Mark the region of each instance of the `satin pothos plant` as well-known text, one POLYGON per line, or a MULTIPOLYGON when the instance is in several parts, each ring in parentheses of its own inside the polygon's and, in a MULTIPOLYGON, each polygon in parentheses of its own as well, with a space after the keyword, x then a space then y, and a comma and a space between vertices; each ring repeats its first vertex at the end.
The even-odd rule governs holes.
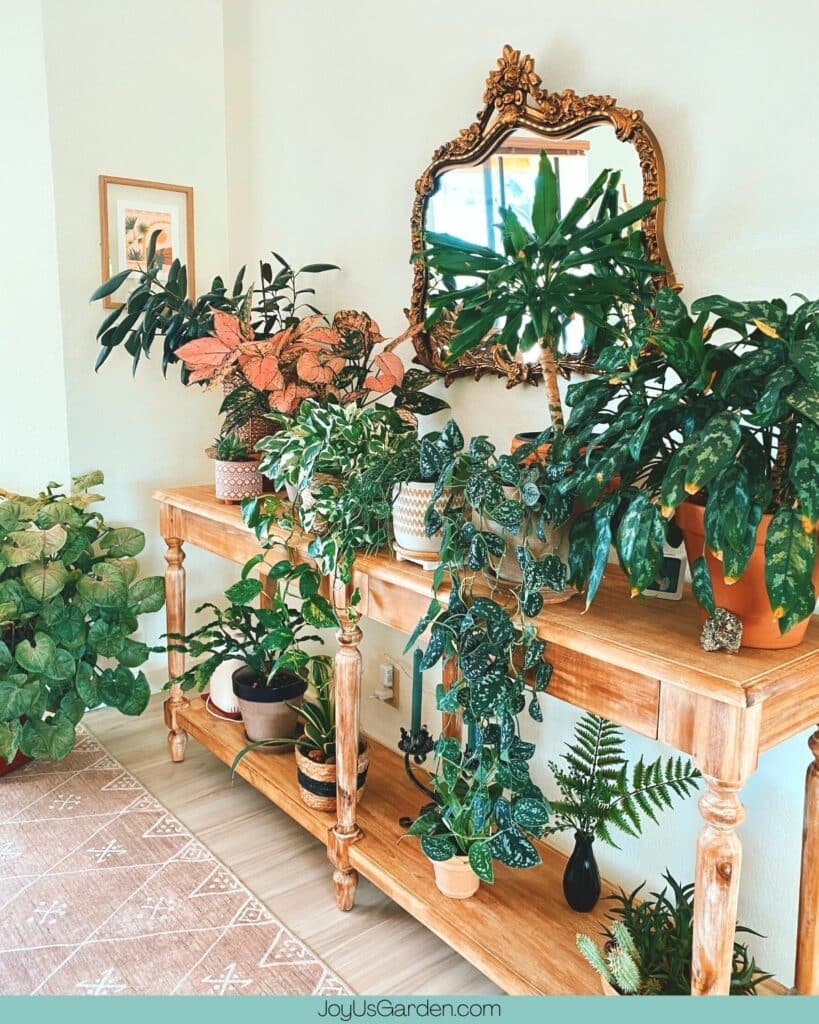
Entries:
POLYGON ((583 317, 585 347, 601 348, 609 337, 623 335, 638 308, 653 294, 649 279, 664 268, 645 259, 643 240, 637 224, 660 200, 646 200, 625 211, 618 211, 620 171, 604 170, 564 214, 559 209, 559 186, 546 151, 541 152, 529 224, 524 224, 511 208, 500 208, 502 252, 446 234, 426 232, 426 248, 420 255, 437 278, 427 300, 431 312, 425 324, 431 328, 445 315, 454 316, 454 334, 446 356, 452 362, 471 349, 489 344, 501 346, 512 356, 534 350, 541 365, 551 423, 558 433, 564 428, 564 414, 558 387, 558 362, 564 353, 564 332, 574 317, 583 317))
MULTIPOLYGON (((570 580, 587 591, 587 603, 595 597, 612 540, 635 594, 659 578, 663 544, 671 531, 675 510, 688 498, 704 503, 705 544, 719 558, 726 583, 740 578, 747 568, 763 513, 772 515, 765 542, 765 575, 768 595, 782 634, 813 611, 816 598, 811 577, 817 553, 816 528, 819 523, 819 301, 803 300, 791 310, 783 299, 741 303, 716 295, 695 301, 690 314, 677 294, 667 289, 658 293, 655 319, 643 322, 628 341, 605 349, 598 360, 596 378, 571 386, 567 400, 572 409, 567 431, 551 454, 555 460, 574 460, 577 468, 556 486, 589 505, 572 526, 569 560, 570 580)), ((704 556, 692 565, 693 591, 703 606, 713 611, 712 580, 704 556)))

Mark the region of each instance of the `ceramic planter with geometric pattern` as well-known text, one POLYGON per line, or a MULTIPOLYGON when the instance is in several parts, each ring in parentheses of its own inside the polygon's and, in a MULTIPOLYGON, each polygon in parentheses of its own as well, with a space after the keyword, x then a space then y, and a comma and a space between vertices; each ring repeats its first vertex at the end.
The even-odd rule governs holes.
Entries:
POLYGON ((214 459, 215 485, 216 498, 224 502, 233 503, 238 503, 246 498, 260 496, 263 490, 263 478, 259 470, 260 458, 248 461, 225 461, 214 459))
MULTIPOLYGON (((407 556, 418 556, 425 561, 436 562, 440 549, 442 537, 440 533, 429 537, 425 532, 424 518, 427 507, 432 500, 435 484, 431 482, 412 482, 396 483, 393 491, 392 522, 396 546, 401 549, 401 553, 407 556)), ((451 492, 446 490, 436 502, 435 507, 439 512, 443 510, 451 492)))

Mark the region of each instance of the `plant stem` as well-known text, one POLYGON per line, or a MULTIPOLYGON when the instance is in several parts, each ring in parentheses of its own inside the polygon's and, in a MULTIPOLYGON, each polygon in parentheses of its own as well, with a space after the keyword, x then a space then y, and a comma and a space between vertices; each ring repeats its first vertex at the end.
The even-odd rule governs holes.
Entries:
POLYGON ((562 433, 565 426, 563 410, 558 387, 558 368, 550 339, 545 338, 540 341, 540 364, 543 372, 544 386, 547 398, 547 403, 552 425, 557 433, 562 433))

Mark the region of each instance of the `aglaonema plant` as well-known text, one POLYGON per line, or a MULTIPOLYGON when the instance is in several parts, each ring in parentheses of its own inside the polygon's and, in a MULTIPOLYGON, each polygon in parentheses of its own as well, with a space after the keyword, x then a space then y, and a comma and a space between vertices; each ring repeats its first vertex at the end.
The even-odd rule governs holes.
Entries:
MULTIPOLYGON (((572 409, 567 431, 552 454, 555 459, 570 459, 585 450, 579 469, 557 485, 590 505, 572 526, 569 579, 585 588, 590 602, 600 582, 612 539, 635 594, 659 578, 664 540, 669 538, 675 512, 690 497, 704 503, 705 546, 722 564, 723 578, 728 584, 741 578, 749 563, 763 514, 771 514, 764 548, 766 593, 783 634, 813 611, 815 599, 812 575, 816 558, 816 527, 819 522, 819 302, 803 300, 791 311, 784 299, 743 303, 712 295, 694 302, 691 316, 679 296, 668 288, 657 295, 655 319, 644 321, 629 343, 611 346, 599 359, 596 378, 570 387, 567 399, 572 409), (605 493, 617 477, 619 485, 613 493, 605 493)), ((712 578, 703 556, 691 566, 695 596, 711 612, 714 607, 712 578)))
POLYGON ((575 316, 584 318, 584 347, 602 348, 610 337, 625 334, 637 309, 651 293, 650 278, 664 268, 645 259, 642 237, 636 225, 659 201, 647 199, 626 211, 617 212, 620 172, 605 170, 563 215, 559 208, 559 186, 546 151, 540 157, 529 226, 523 223, 511 208, 500 209, 502 252, 445 234, 427 232, 422 257, 438 279, 427 300, 431 312, 426 326, 434 326, 447 312, 454 315, 454 333, 446 356, 452 362, 468 351, 488 343, 501 346, 511 355, 537 349, 552 426, 560 433, 565 423, 558 386, 558 367, 566 328, 575 316))

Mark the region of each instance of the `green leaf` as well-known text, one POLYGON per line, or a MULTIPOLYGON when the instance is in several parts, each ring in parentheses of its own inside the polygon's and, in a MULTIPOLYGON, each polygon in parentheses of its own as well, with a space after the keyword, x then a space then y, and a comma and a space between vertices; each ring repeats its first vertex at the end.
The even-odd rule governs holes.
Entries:
POLYGON ((666 526, 658 506, 650 501, 649 493, 642 491, 629 504, 622 518, 617 535, 617 551, 632 588, 640 592, 654 583, 661 575, 666 526))
POLYGON ((457 855, 458 851, 454 840, 447 836, 439 836, 425 835, 421 837, 421 846, 423 851, 430 860, 437 861, 446 861, 457 855))
POLYGON ((123 647, 116 657, 119 664, 128 668, 135 668, 142 664, 148 659, 150 652, 148 646, 144 643, 136 641, 130 639, 126 639, 123 647))
POLYGON ((239 605, 248 605, 260 595, 264 587, 258 578, 247 578, 238 581, 229 587, 225 592, 225 596, 232 604, 239 605))
POLYGON ((788 403, 803 415, 812 420, 815 424, 819 425, 819 390, 805 382, 800 382, 791 391, 787 397, 788 403))
POLYGON ((809 336, 792 344, 790 350, 790 358, 792 363, 797 369, 803 378, 815 391, 819 389, 819 337, 809 336))
POLYGON ((23 585, 30 595, 41 602, 49 601, 62 591, 68 581, 69 575, 62 563, 58 561, 44 561, 42 562, 32 562, 22 567, 20 579, 23 585))
POLYGON ((549 819, 549 807, 542 800, 531 797, 521 797, 512 804, 512 813, 514 822, 522 828, 530 832, 537 833, 545 827, 549 819))
POLYGON ((469 850, 469 862, 472 869, 479 878, 487 883, 492 884, 494 880, 494 875, 491 850, 489 841, 471 843, 469 850))
POLYGON ((551 236, 557 226, 558 204, 558 186, 556 177, 547 153, 544 149, 540 154, 538 174, 535 182, 534 197, 532 209, 532 224, 539 240, 544 241, 551 236))
POLYGON ((75 740, 75 726, 70 720, 59 712, 48 720, 28 720, 23 727, 21 747, 28 756, 35 758, 47 758, 53 760, 59 760, 65 758, 73 748, 75 740))
POLYGON ((537 866, 541 863, 541 859, 532 843, 516 829, 501 831, 493 836, 489 843, 492 856, 510 867, 521 869, 537 866))
POLYGON ((91 604, 101 608, 121 608, 129 598, 129 590, 127 580, 123 571, 117 564, 109 562, 102 562, 94 565, 89 574, 81 577, 77 584, 77 591, 83 598, 91 604))
POLYGON ((106 297, 114 293, 122 285, 133 271, 129 269, 120 272, 111 277, 110 279, 99 286, 92 294, 89 301, 96 301, 106 297))
POLYGON ((42 674, 46 672, 55 659, 56 653, 56 647, 51 637, 42 632, 36 632, 34 639, 34 646, 29 640, 25 640, 18 644, 15 651, 15 658, 20 667, 30 674, 42 674))
POLYGON ((159 611, 163 607, 165 599, 165 590, 164 579, 158 575, 140 580, 130 586, 127 599, 129 608, 137 615, 159 611))
POLYGON ((707 421, 685 444, 688 452, 684 484, 684 489, 688 495, 696 493, 708 484, 722 467, 734 457, 742 437, 738 419, 731 413, 718 413, 707 421))
POLYGON ((19 566, 42 558, 42 542, 39 536, 39 531, 29 529, 10 532, 0 551, 9 566, 19 566))
POLYGON ((800 425, 795 444, 789 472, 790 477, 799 498, 804 528, 815 529, 819 521, 819 428, 812 421, 806 420, 800 425))
POLYGON ((695 597, 698 602, 709 614, 713 614, 715 610, 715 602, 712 581, 705 556, 701 555, 691 566, 692 588, 695 597))
POLYGON ((126 668, 120 667, 115 670, 103 670, 98 681, 98 696, 103 703, 116 708, 125 715, 135 716, 141 714, 150 700, 150 686, 143 672, 133 673, 126 668))
POLYGON ((29 682, 26 676, 21 674, 14 674, 0 679, 0 719, 7 721, 26 715, 30 710, 38 694, 38 685, 36 681, 29 682))
POLYGON ((8 722, 0 722, 0 757, 7 762, 11 762, 15 757, 19 748, 22 736, 22 727, 19 721, 16 720, 8 722))
POLYGON ((314 628, 331 628, 339 625, 338 619, 329 602, 319 595, 305 599, 302 604, 302 614, 306 622, 314 628))
POLYGON ((115 657, 121 653, 125 645, 126 633, 120 624, 112 623, 99 619, 91 625, 88 634, 88 645, 102 657, 115 657))
POLYGON ((765 572, 768 597, 782 634, 813 612, 815 599, 812 575, 816 558, 816 537, 813 531, 804 531, 799 511, 782 506, 774 513, 768 528, 765 544, 765 572))
POLYGON ((88 708, 95 708, 101 703, 98 686, 98 679, 91 666, 86 662, 79 662, 75 678, 75 687, 80 697, 88 708))
POLYGON ((111 530, 103 535, 100 541, 100 548, 113 558, 139 555, 145 547, 145 535, 140 529, 125 527, 111 530))

